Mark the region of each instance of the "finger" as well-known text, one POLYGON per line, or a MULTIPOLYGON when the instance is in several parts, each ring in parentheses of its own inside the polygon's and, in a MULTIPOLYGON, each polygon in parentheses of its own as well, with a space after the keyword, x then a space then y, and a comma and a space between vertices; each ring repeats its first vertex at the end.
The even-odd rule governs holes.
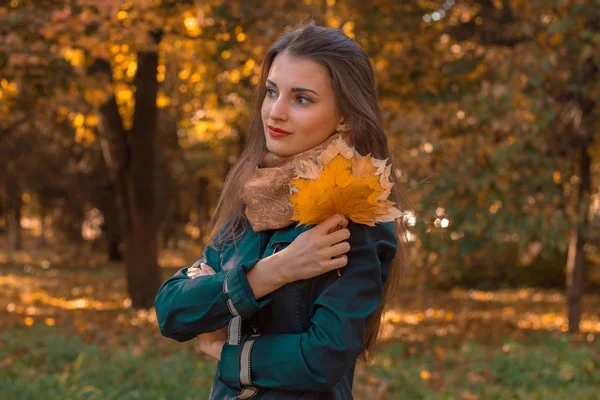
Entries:
POLYGON ((348 252, 349 251, 351 247, 349 243, 347 242, 342 242, 332 246, 325 251, 325 253, 328 258, 337 257, 348 252))
POLYGON ((199 269, 194 271, 188 272, 188 275, 201 275, 199 276, 206 275, 213 275, 205 271, 199 269))
POLYGON ((348 219, 341 214, 338 213, 331 216, 324 221, 319 224, 319 229, 325 232, 329 232, 330 230, 334 230, 340 224, 342 228, 346 228, 348 224, 348 219))
POLYGON ((198 335, 196 338, 195 345, 194 347, 196 352, 201 354, 205 354, 204 348, 205 349, 206 342, 204 338, 202 335, 198 335))
POLYGON ((347 255, 344 254, 332 259, 327 261, 322 264, 325 270, 324 272, 327 272, 336 269, 346 267, 348 259, 347 255))
POLYGON ((216 274, 216 273, 213 268, 208 265, 209 264, 202 263, 201 262, 201 267, 203 271, 211 275, 216 274))
POLYGON ((215 337, 218 339, 226 339, 227 337, 227 326, 216 331, 215 332, 215 337))
POLYGON ((337 225, 333 228, 328 230, 327 234, 330 234, 343 228, 342 227, 339 223, 338 225, 337 225))
POLYGON ((192 278, 205 275, 210 275, 209 273, 205 272, 199 268, 193 267, 194 268, 189 268, 186 274, 187 274, 188 277, 192 278))
POLYGON ((329 246, 330 246, 343 241, 349 239, 351 235, 349 230, 346 228, 329 233, 325 238, 324 243, 329 246))

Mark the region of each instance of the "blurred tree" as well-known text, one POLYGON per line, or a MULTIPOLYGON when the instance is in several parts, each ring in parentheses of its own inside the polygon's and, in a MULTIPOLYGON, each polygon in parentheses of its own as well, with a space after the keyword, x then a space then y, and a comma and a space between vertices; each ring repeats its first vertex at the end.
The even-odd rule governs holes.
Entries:
POLYGON ((385 86, 384 105, 396 94, 396 105, 404 112, 392 113, 392 130, 401 128, 406 137, 400 142, 409 150, 404 153, 402 176, 410 189, 415 189, 420 181, 432 181, 420 190, 416 203, 417 227, 417 246, 422 249, 423 263, 431 265, 434 273, 447 272, 459 282, 469 273, 493 283, 498 271, 480 267, 499 263, 489 255, 500 257, 511 242, 519 243, 517 265, 529 265, 536 258, 568 252, 566 273, 570 315, 569 331, 577 331, 580 317, 580 297, 584 288, 584 247, 590 208, 591 172, 593 168, 593 135, 598 132, 598 66, 599 8, 588 1, 555 1, 543 2, 486 0, 456 3, 452 0, 429 5, 430 9, 423 13, 418 33, 408 34, 396 44, 386 39, 386 46, 399 49, 390 58, 383 82, 403 82, 407 84, 385 86))
MULTIPOLYGON (((240 116, 248 115, 243 106, 244 101, 235 90, 244 79, 246 90, 250 91, 250 78, 259 66, 255 61, 232 53, 233 46, 246 41, 246 28, 255 26, 266 13, 266 9, 252 8, 240 1, 228 4, 187 1, 97 1, 79 0, 40 5, 30 1, 10 2, 11 14, 7 17, 14 29, 14 18, 40 20, 42 15, 50 15, 50 19, 39 29, 29 30, 41 34, 41 40, 30 39, 27 35, 9 34, 18 48, 25 46, 24 57, 31 60, 30 43, 50 45, 54 53, 46 59, 68 61, 78 76, 77 81, 63 83, 67 93, 62 100, 73 110, 69 117, 76 131, 75 140, 81 142, 94 142, 97 133, 117 199, 121 236, 124 241, 128 288, 134 308, 151 306, 160 281, 157 260, 157 231, 163 219, 172 214, 174 199, 162 194, 168 189, 172 171, 159 165, 168 166, 173 160, 168 152, 157 152, 160 129, 174 139, 176 130, 181 139, 175 142, 165 137, 168 146, 176 143, 184 149, 200 139, 220 142, 218 147, 211 144, 217 158, 226 161, 223 168, 209 168, 216 181, 222 181, 223 175, 237 156, 230 157, 231 142, 237 141, 240 116), (165 82, 167 66, 180 69, 176 75, 180 82, 165 82), (200 55, 214 56, 214 62, 195 65, 200 55), (177 62, 167 63, 167 58, 180 53, 177 62), (165 109, 164 118, 158 119, 159 109, 165 109), (177 128, 178 120, 174 116, 185 122, 177 128), (189 119, 196 125, 185 125, 189 119)), ((247 47, 248 52, 263 51, 258 41, 247 47)), ((279 33, 274 27, 268 27, 272 34, 279 33)), ((14 63, 14 54, 10 54, 9 63, 14 63)))

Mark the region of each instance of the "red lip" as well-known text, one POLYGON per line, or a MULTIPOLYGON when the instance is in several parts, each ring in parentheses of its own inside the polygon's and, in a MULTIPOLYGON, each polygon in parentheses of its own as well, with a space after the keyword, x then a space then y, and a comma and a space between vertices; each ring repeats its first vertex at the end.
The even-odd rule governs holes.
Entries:
POLYGON ((276 132, 286 134, 291 134, 291 132, 286 131, 282 129, 276 128, 272 126, 268 125, 268 128, 273 131, 276 132))

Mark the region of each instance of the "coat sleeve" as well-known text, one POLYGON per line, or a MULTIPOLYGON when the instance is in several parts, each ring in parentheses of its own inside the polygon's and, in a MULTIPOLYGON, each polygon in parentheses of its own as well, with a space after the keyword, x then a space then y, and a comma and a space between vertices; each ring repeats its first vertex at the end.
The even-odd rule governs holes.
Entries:
POLYGON ((365 344, 365 331, 367 320, 376 310, 382 300, 382 289, 397 248, 397 240, 392 222, 379 224, 374 227, 350 222, 351 237, 348 241, 352 247, 348 253, 348 264, 343 268, 341 278, 335 270, 326 273, 326 286, 313 304, 311 310, 311 325, 307 332, 296 334, 276 334, 252 335, 238 346, 224 345, 219 366, 219 374, 222 382, 234 389, 241 390, 245 388, 269 388, 296 391, 331 391, 344 374, 356 361, 365 344))
POLYGON ((162 335, 182 342, 192 339, 201 333, 212 332, 226 325, 232 317, 240 315, 243 319, 251 318, 257 310, 272 301, 270 295, 264 296, 259 300, 255 299, 252 289, 246 277, 247 271, 255 265, 260 259, 247 260, 239 263, 230 262, 231 269, 223 270, 221 265, 219 252, 214 247, 210 246, 205 249, 201 259, 191 266, 199 266, 202 261, 212 267, 217 272, 213 275, 202 276, 194 279, 189 279, 186 274, 189 267, 182 268, 172 277, 166 280, 158 290, 155 300, 155 306, 159 328, 162 335))

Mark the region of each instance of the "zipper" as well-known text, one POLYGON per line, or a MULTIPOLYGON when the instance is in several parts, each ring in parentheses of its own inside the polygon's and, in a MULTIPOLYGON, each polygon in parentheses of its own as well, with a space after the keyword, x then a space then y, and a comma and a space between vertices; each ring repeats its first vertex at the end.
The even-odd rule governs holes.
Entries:
POLYGON ((254 315, 249 322, 250 326, 250 330, 251 330, 253 334, 260 334, 260 332, 257 326, 257 324, 256 315, 254 315))
MULTIPOLYGON (((250 323, 250 328, 253 334, 260 334, 260 330, 258 328, 256 314, 251 318, 250 323)), ((287 244, 284 242, 278 242, 274 244, 274 249, 272 254, 274 254, 278 251, 282 244, 287 244)))

